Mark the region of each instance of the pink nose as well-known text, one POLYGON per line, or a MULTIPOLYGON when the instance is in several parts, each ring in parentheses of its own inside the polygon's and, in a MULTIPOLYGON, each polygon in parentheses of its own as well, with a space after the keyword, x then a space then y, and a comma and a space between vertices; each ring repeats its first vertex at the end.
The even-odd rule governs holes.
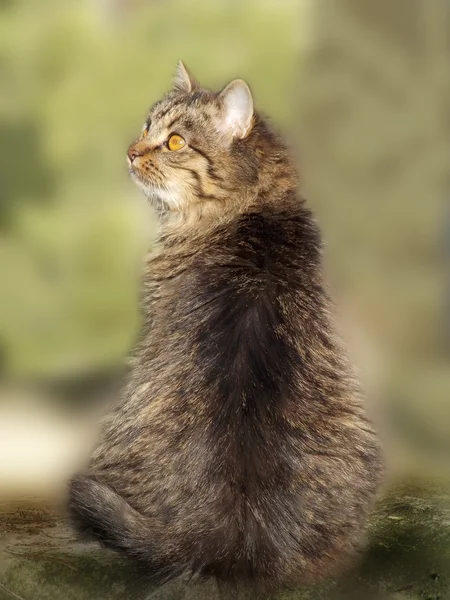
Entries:
POLYGON ((128 150, 127 154, 129 159, 131 163, 133 163, 135 159, 145 154, 145 149, 141 146, 138 144, 132 144, 128 150))

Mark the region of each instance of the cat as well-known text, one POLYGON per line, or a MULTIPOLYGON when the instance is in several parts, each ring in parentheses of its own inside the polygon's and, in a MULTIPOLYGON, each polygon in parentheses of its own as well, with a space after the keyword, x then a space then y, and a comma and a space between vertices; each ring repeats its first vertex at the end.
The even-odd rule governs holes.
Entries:
POLYGON ((288 149, 254 108, 251 90, 243 80, 234 80, 217 94, 202 87, 180 61, 172 91, 153 106, 140 137, 128 150, 129 171, 158 214, 159 236, 145 266, 142 297, 143 331, 135 353, 135 362, 120 400, 105 419, 99 443, 85 472, 74 476, 69 488, 69 507, 76 526, 109 547, 123 552, 140 564, 151 579, 160 583, 187 572, 216 579, 222 586, 250 588, 259 594, 268 594, 285 585, 305 585, 334 575, 351 563, 361 548, 365 524, 383 477, 383 461, 378 437, 366 413, 363 396, 343 346, 335 332, 331 306, 322 277, 322 241, 316 221, 299 192, 298 175, 288 149))

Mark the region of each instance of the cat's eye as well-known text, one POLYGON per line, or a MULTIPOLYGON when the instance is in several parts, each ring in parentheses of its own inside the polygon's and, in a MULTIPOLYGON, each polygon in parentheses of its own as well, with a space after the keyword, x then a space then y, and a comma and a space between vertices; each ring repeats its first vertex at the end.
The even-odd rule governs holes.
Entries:
POLYGON ((142 133, 142 138, 147 138, 149 132, 148 128, 145 128, 142 133))
POLYGON ((180 150, 184 147, 186 143, 184 139, 180 135, 176 134, 172 134, 169 138, 167 144, 168 149, 171 151, 176 151, 180 150))

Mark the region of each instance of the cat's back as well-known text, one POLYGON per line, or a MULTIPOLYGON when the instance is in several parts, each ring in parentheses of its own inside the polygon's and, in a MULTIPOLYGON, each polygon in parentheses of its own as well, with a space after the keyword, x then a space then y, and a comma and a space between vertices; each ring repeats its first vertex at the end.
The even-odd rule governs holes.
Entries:
POLYGON ((157 283, 154 322, 140 349, 124 402, 112 416, 92 463, 97 478, 120 494, 144 518, 155 519, 154 531, 165 531, 155 550, 165 556, 168 546, 176 549, 176 561, 201 565, 201 573, 222 579, 315 579, 325 567, 329 574, 357 549, 363 524, 382 471, 378 442, 365 417, 359 392, 327 320, 327 299, 320 279, 320 236, 309 212, 299 203, 288 207, 247 211, 216 231, 190 254, 173 246, 163 260, 172 270, 171 276, 157 283), (265 573, 269 563, 273 574, 265 573))
POLYGON ((251 281, 254 276, 256 282, 261 284, 261 290, 265 289, 264 282, 269 280, 291 283, 294 288, 302 271, 305 281, 311 271, 318 268, 320 264, 321 244, 320 233, 311 212, 307 209, 302 201, 294 196, 289 196, 278 204, 270 204, 252 207, 236 216, 232 221, 220 226, 204 241, 203 249, 195 263, 195 268, 206 270, 217 268, 219 277, 221 267, 226 269, 232 277, 247 276, 251 281), (257 279, 259 274, 264 279, 257 279))
MULTIPOLYGON (((211 312, 211 303, 216 310, 221 306, 221 298, 228 308, 250 307, 256 299, 264 305, 273 304, 283 295, 313 295, 317 292, 317 300, 321 301, 321 235, 311 213, 300 200, 294 197, 277 205, 264 205, 248 209, 223 224, 189 238, 174 239, 149 262, 145 285, 148 295, 144 308, 152 322, 158 327, 170 313, 172 322, 179 316, 177 327, 181 328, 195 325, 197 318, 189 319, 185 318, 197 311, 194 317, 211 312), (155 323, 155 319, 157 311, 161 318, 155 323)), ((150 335, 159 333, 154 329, 150 335)))
POLYGON ((186 239, 178 237, 166 240, 166 245, 149 261, 144 286, 144 318, 147 323, 146 332, 139 349, 133 383, 150 378, 154 387, 160 382, 178 396, 177 384, 183 379, 182 390, 186 390, 186 381, 209 386, 213 372, 220 379, 239 367, 247 372, 240 377, 242 385, 254 385, 248 378, 253 365, 260 364, 258 378, 270 378, 276 369, 283 371, 285 381, 289 376, 289 364, 296 359, 297 350, 291 342, 307 328, 312 332, 321 327, 321 313, 326 310, 327 300, 321 281, 321 239, 317 226, 309 210, 296 198, 290 198, 279 205, 264 205, 249 209, 224 223, 186 239), (174 371, 175 364, 177 375, 167 379, 166 374, 174 371), (262 365, 268 358, 271 354, 270 363, 262 365), (292 353, 289 361, 285 353, 292 353))

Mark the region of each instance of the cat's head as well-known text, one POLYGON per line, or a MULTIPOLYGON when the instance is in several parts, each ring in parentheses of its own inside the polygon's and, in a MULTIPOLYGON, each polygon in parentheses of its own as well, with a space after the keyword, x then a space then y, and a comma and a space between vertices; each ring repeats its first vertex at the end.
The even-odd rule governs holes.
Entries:
POLYGON ((181 61, 178 65, 173 88, 164 98, 152 107, 140 137, 128 150, 128 158, 130 174, 160 213, 186 211, 192 206, 221 201, 230 195, 243 194, 254 187, 258 179, 258 151, 250 141, 256 120, 251 91, 243 80, 234 80, 218 93, 214 93, 201 87, 188 71, 181 61))

